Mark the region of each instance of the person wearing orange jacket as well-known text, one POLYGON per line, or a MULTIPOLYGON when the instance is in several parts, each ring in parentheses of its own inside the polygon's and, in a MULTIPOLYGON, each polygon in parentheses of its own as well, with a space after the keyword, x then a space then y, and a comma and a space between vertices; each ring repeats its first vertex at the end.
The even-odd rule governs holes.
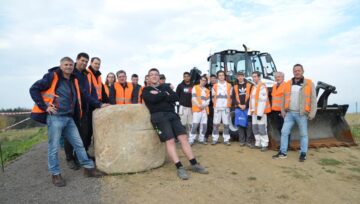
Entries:
POLYGON ((108 103, 109 100, 107 95, 105 91, 105 87, 102 82, 101 73, 99 70, 100 70, 101 63, 101 59, 98 57, 92 57, 90 61, 90 65, 87 70, 87 76, 89 83, 90 87, 89 91, 91 96, 98 99, 99 101, 104 103, 108 103))
POLYGON ((123 70, 121 70, 116 73, 118 80, 119 81, 114 84, 115 95, 113 99, 111 100, 115 100, 116 104, 118 105, 133 104, 134 88, 132 83, 126 81, 127 79, 126 72, 123 70))
POLYGON ((272 111, 271 114, 272 114, 275 121, 275 123, 279 132, 279 134, 281 134, 281 130, 284 122, 284 120, 281 114, 282 98, 283 100, 285 84, 284 81, 284 73, 282 72, 277 72, 275 73, 274 73, 276 84, 273 85, 271 95, 271 107, 272 111))
POLYGON ((94 162, 90 159, 88 157, 78 130, 75 121, 79 121, 83 115, 82 106, 85 101, 82 101, 81 93, 79 83, 77 78, 73 73, 74 67, 74 63, 72 59, 68 57, 63 57, 60 61, 60 67, 54 67, 40 80, 36 81, 30 88, 30 94, 35 103, 33 110, 32 108, 31 118, 39 122, 46 123, 48 128, 48 169, 52 176, 52 183, 58 187, 62 187, 66 185, 65 179, 62 179, 58 156, 58 148, 61 136, 64 136, 73 147, 80 164, 84 167, 84 172, 86 176, 93 177, 99 177, 103 175, 95 169, 94 162))
POLYGON ((205 75, 200 78, 200 84, 194 86, 192 90, 192 111, 193 113, 191 130, 189 136, 189 144, 192 145, 194 144, 196 137, 197 129, 199 129, 199 136, 198 140, 200 144, 202 144, 206 145, 207 143, 205 139, 205 135, 207 130, 207 116, 209 113, 210 93, 209 88, 208 90, 205 86, 207 83, 207 79, 206 75, 205 75))
POLYGON ((277 154, 273 156, 273 159, 282 159, 287 158, 287 153, 289 140, 288 139, 290 133, 295 123, 299 126, 300 140, 300 152, 299 161, 302 162, 306 161, 308 146, 308 120, 314 119, 317 109, 317 102, 315 86, 312 80, 303 77, 304 71, 304 67, 300 64, 295 64, 293 67, 293 71, 294 77, 285 84, 284 91, 283 101, 281 109, 282 114, 284 117, 284 123, 281 131, 281 135, 280 150, 277 154))
POLYGON ((259 71, 255 71, 252 73, 252 77, 254 84, 251 90, 250 95, 249 109, 249 113, 252 117, 252 127, 253 133, 255 137, 255 147, 261 149, 262 152, 267 151, 268 147, 269 140, 267 130, 267 114, 271 112, 270 102, 269 101, 267 88, 265 84, 261 82, 260 78, 261 74, 259 71))
POLYGON ((211 145, 216 145, 218 141, 219 135, 219 128, 221 121, 224 125, 223 134, 223 143, 228 146, 231 145, 229 139, 230 141, 230 130, 229 126, 230 110, 232 103, 232 95, 233 89, 230 83, 225 80, 226 78, 225 71, 221 70, 217 72, 218 82, 213 86, 212 91, 212 98, 214 110, 213 124, 212 141, 211 145))

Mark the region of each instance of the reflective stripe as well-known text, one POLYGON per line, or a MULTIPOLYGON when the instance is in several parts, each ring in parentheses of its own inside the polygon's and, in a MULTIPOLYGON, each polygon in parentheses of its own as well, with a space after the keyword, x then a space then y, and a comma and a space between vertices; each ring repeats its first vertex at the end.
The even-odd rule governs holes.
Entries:
POLYGON ((225 95, 218 95, 217 98, 223 99, 227 99, 228 97, 225 95))
POLYGON ((44 97, 51 98, 51 99, 55 98, 55 95, 54 94, 42 93, 41 95, 44 97))

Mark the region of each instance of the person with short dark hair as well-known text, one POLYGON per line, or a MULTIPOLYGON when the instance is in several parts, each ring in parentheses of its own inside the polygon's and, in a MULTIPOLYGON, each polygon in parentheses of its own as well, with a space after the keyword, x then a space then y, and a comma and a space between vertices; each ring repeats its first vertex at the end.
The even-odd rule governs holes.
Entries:
POLYGON ((250 95, 249 110, 249 114, 252 118, 252 127, 253 133, 255 137, 255 147, 261 149, 262 153, 268 150, 268 146, 269 140, 267 130, 267 114, 271 112, 271 109, 266 85, 260 81, 261 72, 255 71, 252 73, 252 77, 254 84, 251 90, 250 95))
MULTIPOLYGON (((82 103, 86 102, 81 99, 81 92, 78 80, 73 73, 74 67, 73 61, 70 57, 65 57, 60 60, 60 66, 49 69, 49 71, 42 79, 35 82, 30 89, 30 94, 35 103, 31 116, 34 120, 47 124, 48 130, 48 167, 49 171, 52 175, 52 183, 58 187, 62 187, 66 185, 65 179, 62 179, 58 155, 58 148, 61 136, 65 137, 74 149, 81 166, 83 166, 85 175, 89 177, 99 177, 103 175, 95 169, 94 162, 90 159, 88 157, 78 131, 75 121, 79 121, 83 115, 82 103)), ((84 97, 86 100, 88 97, 84 97)))
POLYGON ((159 84, 163 84, 167 85, 172 89, 174 90, 175 87, 170 83, 166 83, 166 77, 163 73, 162 75, 161 73, 160 78, 159 84))
POLYGON ((138 80, 139 82, 139 78, 137 74, 133 74, 131 77, 131 79, 133 86, 133 92, 132 99, 131 99, 133 104, 142 103, 142 88, 140 84, 139 86, 138 80))
MULTIPOLYGON (((210 100, 209 107, 208 105, 209 110, 207 126, 207 131, 205 136, 206 142, 208 139, 208 137, 212 135, 213 127, 213 123, 214 109, 212 100, 210 100)), ((212 74, 211 73, 209 80, 209 84, 208 82, 207 87, 210 91, 210 99, 212 99, 212 91, 213 85, 217 83, 217 79, 216 75, 212 74)))
POLYGON ((307 159, 308 143, 308 120, 314 119, 317 109, 317 104, 316 91, 314 83, 310 79, 304 78, 304 67, 300 64, 295 64, 293 67, 293 71, 294 77, 285 84, 284 91, 283 101, 281 109, 282 115, 284 118, 284 123, 281 132, 280 152, 272 157, 275 159, 282 159, 287 158, 287 153, 289 140, 289 135, 295 123, 298 125, 300 134, 300 152, 299 161, 303 162, 307 159))
MULTIPOLYGON (((106 107, 108 104, 103 103, 98 100, 96 93, 96 89, 90 85, 88 78, 88 72, 86 69, 89 59, 89 54, 81 52, 77 55, 76 62, 74 66, 75 67, 73 72, 77 79, 78 79, 82 104, 82 109, 83 115, 79 121, 75 121, 77 126, 82 140, 86 151, 87 151, 91 143, 92 132, 92 128, 90 120, 91 120, 90 115, 91 110, 102 107, 106 107), (95 95, 91 95, 90 93, 91 92, 95 95)), ((66 138, 64 140, 64 148, 66 156, 67 163, 69 168, 75 170, 77 170, 81 167, 76 159, 76 156, 73 148, 66 138)))
POLYGON ((207 83, 207 79, 206 75, 203 76, 201 76, 199 84, 194 86, 192 90, 192 105, 193 119, 191 129, 189 136, 189 141, 190 145, 193 145, 195 141, 196 137, 197 129, 199 129, 199 135, 198 140, 200 144, 208 145, 205 139, 205 136, 207 128, 207 116, 209 112, 209 110, 208 106, 210 102, 210 91, 205 86, 207 83))
MULTIPOLYGON (((249 102, 251 87, 252 87, 251 83, 246 80, 243 72, 238 72, 237 75, 237 81, 234 86, 234 92, 235 106, 242 111, 246 112, 247 115, 249 107, 249 102)), ((247 122, 248 122, 246 127, 238 126, 238 130, 239 140, 240 146, 244 146, 246 145, 249 147, 253 147, 254 137, 253 133, 252 132, 251 117, 248 117, 247 122)))
POLYGON ((116 73, 118 80, 114 85, 115 94, 115 98, 110 100, 115 100, 117 105, 133 104, 138 103, 138 101, 134 101, 134 84, 133 86, 132 82, 127 82, 127 76, 125 71, 124 70, 120 70, 116 73))
POLYGON ((182 124, 186 127, 187 131, 188 132, 189 132, 191 128, 192 118, 192 104, 191 100, 192 96, 192 89, 193 85, 190 81, 191 77, 189 72, 184 72, 183 75, 183 81, 178 85, 176 89, 176 93, 178 94, 180 107, 179 105, 179 113, 181 120, 182 124))
POLYGON ((212 137, 212 145, 216 145, 218 143, 220 122, 222 122, 224 126, 223 133, 223 143, 228 146, 231 145, 230 141, 230 131, 229 127, 230 109, 232 105, 232 94, 233 90, 232 85, 225 80, 226 76, 224 71, 220 70, 217 73, 218 82, 213 86, 212 91, 212 98, 214 106, 213 130, 212 137))
POLYGON ((143 99, 150 112, 152 123, 159 136, 161 142, 165 142, 166 149, 169 157, 174 162, 177 169, 177 173, 178 177, 184 180, 190 179, 185 169, 182 164, 176 151, 175 136, 179 141, 183 151, 191 165, 190 170, 202 174, 208 174, 207 170, 197 162, 190 146, 188 142, 185 129, 182 125, 178 114, 175 113, 175 102, 179 100, 178 95, 168 86, 159 84, 159 72, 157 68, 153 68, 148 71, 150 85, 145 87, 143 91, 143 99))

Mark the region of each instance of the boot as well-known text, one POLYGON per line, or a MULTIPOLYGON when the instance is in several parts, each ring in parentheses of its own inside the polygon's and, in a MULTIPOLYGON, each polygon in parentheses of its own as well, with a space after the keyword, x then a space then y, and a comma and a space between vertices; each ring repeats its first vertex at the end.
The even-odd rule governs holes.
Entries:
POLYGON ((57 187, 62 187, 66 186, 65 180, 61 177, 61 174, 57 175, 52 175, 52 183, 57 187))
POLYGON ((99 178, 105 175, 105 174, 99 171, 95 168, 84 168, 84 176, 87 177, 92 177, 99 178))

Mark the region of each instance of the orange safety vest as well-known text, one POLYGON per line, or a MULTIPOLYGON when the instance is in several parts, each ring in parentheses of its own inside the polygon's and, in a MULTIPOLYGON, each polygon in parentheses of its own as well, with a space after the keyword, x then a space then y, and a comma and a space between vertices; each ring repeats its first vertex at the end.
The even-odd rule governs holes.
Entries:
POLYGON ((87 70, 88 72, 87 77, 89 82, 90 88, 90 92, 89 92, 91 95, 91 85, 95 85, 94 86, 96 90, 96 92, 98 96, 98 100, 102 100, 102 85, 103 87, 101 76, 100 74, 96 80, 96 78, 92 71, 88 68, 87 70))
POLYGON ((272 98, 272 102, 271 107, 273 111, 281 111, 282 101, 282 99, 284 95, 285 82, 284 82, 280 84, 278 88, 277 85, 278 84, 274 84, 272 88, 272 94, 271 92, 272 98))
POLYGON ((116 93, 116 104, 131 104, 132 94, 133 90, 133 86, 132 83, 128 82, 127 83, 127 88, 126 86, 125 90, 119 82, 115 83, 114 82, 114 86, 116 93))
MULTIPOLYGON (((308 79, 304 79, 304 83, 302 89, 305 99, 305 111, 309 113, 310 113, 311 109, 311 104, 312 86, 312 80, 308 79)), ((289 80, 285 85, 284 91, 285 97, 285 110, 288 110, 291 98, 291 92, 292 80, 289 80)))
MULTIPOLYGON (((54 73, 53 80, 52 80, 50 88, 46 90, 41 92, 41 93, 43 100, 47 106, 48 106, 52 105, 55 98, 55 97, 59 97, 59 96, 55 94, 56 90, 56 87, 59 80, 58 74, 55 71, 54 73)), ((75 88, 77 93, 77 97, 80 108, 80 117, 82 117, 81 99, 80 90, 78 83, 78 81, 75 77, 74 81, 75 83, 75 88)), ((45 111, 41 109, 35 104, 32 110, 32 113, 45 113, 45 111)))
MULTIPOLYGON (((206 97, 202 96, 202 87, 201 89, 200 85, 195 85, 197 86, 194 86, 196 97, 196 99, 199 105, 202 105, 202 100, 208 100, 210 96, 210 92, 206 87, 205 90, 205 96, 206 97)), ((202 111, 194 102, 192 105, 192 111, 195 112, 200 112, 202 111)), ((209 107, 206 107, 206 111, 208 115, 209 113, 209 107)))
MULTIPOLYGON (((230 108, 232 103, 231 98, 231 84, 227 82, 226 81, 227 91, 227 107, 230 108)), ((215 92, 214 95, 213 106, 216 107, 216 103, 218 95, 218 85, 216 82, 213 87, 215 92)))
MULTIPOLYGON (((247 103, 248 99, 249 101, 250 95, 251 84, 247 82, 245 82, 246 84, 246 92, 245 99, 245 103, 247 103)), ((238 87, 240 86, 237 84, 235 84, 234 87, 235 95, 237 103, 240 104, 239 89, 238 87)))
MULTIPOLYGON (((260 90, 262 86, 265 86, 266 94, 267 95, 268 95, 267 88, 262 82, 259 82, 258 86, 256 88, 255 97, 255 109, 254 114, 257 115, 257 112, 259 100, 260 90)), ((270 103, 268 98, 267 96, 266 104, 264 112, 266 114, 271 112, 271 108, 270 103)), ((250 101, 250 108, 248 109, 252 110, 252 104, 250 101)), ((251 90, 251 94, 252 93, 254 88, 256 87, 254 86, 253 86, 251 90)))

